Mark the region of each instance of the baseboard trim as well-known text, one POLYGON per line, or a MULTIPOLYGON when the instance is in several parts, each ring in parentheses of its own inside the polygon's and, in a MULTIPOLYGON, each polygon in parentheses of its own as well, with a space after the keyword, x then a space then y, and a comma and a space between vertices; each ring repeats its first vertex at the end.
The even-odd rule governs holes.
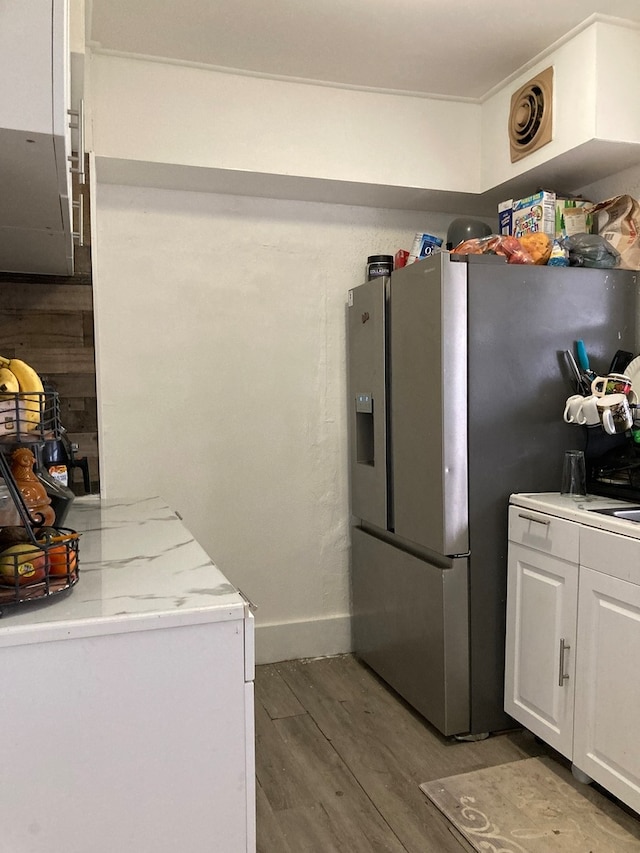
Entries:
POLYGON ((351 620, 348 614, 328 618, 295 622, 275 623, 255 626, 256 665, 304 658, 330 656, 352 652, 351 620))

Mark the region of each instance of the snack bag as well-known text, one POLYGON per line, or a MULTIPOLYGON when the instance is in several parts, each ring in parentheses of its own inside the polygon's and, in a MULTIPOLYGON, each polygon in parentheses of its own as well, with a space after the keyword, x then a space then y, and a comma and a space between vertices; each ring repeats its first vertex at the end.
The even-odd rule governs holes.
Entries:
POLYGON ((553 241, 545 232, 535 232, 528 234, 522 235, 519 239, 521 245, 529 254, 536 265, 546 265, 551 255, 553 241))
POLYGON ((519 239, 515 237, 502 235, 492 235, 482 238, 472 238, 463 242, 451 250, 451 254, 494 254, 506 257, 509 264, 534 264, 533 259, 529 253, 522 245, 519 239))
POLYGON ((551 266, 560 266, 564 267, 569 266, 568 250, 564 248, 561 241, 556 239, 553 243, 551 254, 547 264, 551 266))
POLYGON ((451 250, 451 254, 484 254, 492 252, 492 248, 495 238, 491 235, 490 237, 478 238, 470 238, 467 240, 463 241, 451 250))

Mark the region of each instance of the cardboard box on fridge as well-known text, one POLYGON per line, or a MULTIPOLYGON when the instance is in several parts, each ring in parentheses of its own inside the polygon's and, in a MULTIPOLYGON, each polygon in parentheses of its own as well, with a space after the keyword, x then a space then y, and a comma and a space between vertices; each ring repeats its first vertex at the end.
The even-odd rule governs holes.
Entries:
POLYGON ((509 199, 498 204, 498 215, 499 227, 498 231, 500 235, 511 236, 512 232, 513 199, 509 199))
POLYGON ((553 240, 555 235, 556 194, 552 192, 542 191, 522 199, 514 200, 512 211, 512 236, 519 237, 531 233, 544 232, 553 240))
POLYGON ((594 218, 592 211, 593 203, 582 199, 573 199, 557 198, 555 213, 555 238, 559 239, 581 233, 593 233, 594 218))

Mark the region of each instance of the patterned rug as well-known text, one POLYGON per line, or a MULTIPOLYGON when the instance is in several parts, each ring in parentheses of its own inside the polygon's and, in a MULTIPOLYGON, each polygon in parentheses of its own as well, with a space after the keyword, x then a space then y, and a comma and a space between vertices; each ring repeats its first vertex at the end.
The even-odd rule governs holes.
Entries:
POLYGON ((571 772, 549 758, 540 756, 421 784, 420 788, 478 853, 623 853, 640 850, 640 822, 591 786, 585 786, 574 780, 571 772))

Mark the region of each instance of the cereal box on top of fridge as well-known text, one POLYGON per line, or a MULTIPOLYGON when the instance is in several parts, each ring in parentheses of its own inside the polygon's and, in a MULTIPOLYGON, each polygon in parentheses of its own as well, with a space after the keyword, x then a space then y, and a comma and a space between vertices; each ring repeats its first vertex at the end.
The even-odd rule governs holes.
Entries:
POLYGON ((512 231, 513 236, 519 237, 526 233, 545 232, 553 241, 555 234, 556 195, 552 192, 542 191, 522 199, 514 200, 512 214, 513 218, 512 231))

